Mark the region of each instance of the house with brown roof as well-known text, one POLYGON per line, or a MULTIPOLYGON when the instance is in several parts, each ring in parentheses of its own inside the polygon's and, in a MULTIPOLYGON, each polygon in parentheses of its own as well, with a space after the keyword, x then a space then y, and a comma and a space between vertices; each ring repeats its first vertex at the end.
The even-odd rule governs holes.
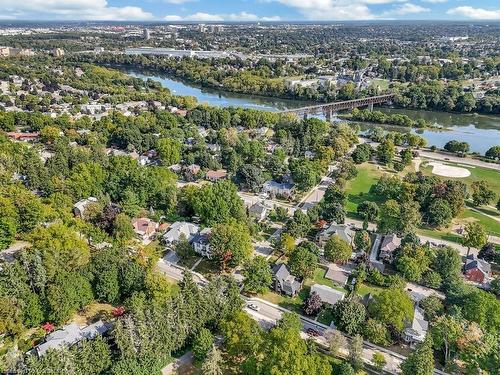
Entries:
POLYGON ((215 182, 219 180, 222 180, 227 178, 227 171, 224 169, 220 169, 218 170, 209 170, 206 174, 206 179, 210 181, 215 182))
POLYGON ((142 240, 146 240, 151 238, 155 234, 159 224, 155 222, 148 218, 133 218, 132 221, 132 225, 137 236, 142 240))
POLYGON ((384 237, 381 244, 379 258, 386 261, 392 261, 394 253, 395 250, 401 246, 401 238, 400 238, 394 234, 390 234, 385 236, 384 237))
POLYGON ((471 254, 467 257, 464 269, 464 275, 467 280, 478 283, 483 284, 488 282, 491 277, 491 267, 489 263, 481 259, 477 258, 475 254, 471 254))
POLYGON ((30 132, 32 133, 26 132, 27 133, 19 132, 8 132, 7 135, 10 138, 14 140, 26 142, 29 141, 33 141, 38 139, 40 135, 38 132, 30 132))

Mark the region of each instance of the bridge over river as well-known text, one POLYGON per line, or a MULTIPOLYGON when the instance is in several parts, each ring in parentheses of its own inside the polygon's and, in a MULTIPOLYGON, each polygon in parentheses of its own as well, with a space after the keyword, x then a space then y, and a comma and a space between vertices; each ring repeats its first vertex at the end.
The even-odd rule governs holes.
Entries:
POLYGON ((281 113, 291 113, 304 116, 305 119, 309 115, 313 115, 324 114, 328 122, 330 120, 332 114, 340 110, 350 109, 367 106, 371 110, 373 109, 373 105, 389 102, 393 100, 395 94, 385 94, 387 95, 382 95, 364 98, 321 104, 281 111, 281 113))

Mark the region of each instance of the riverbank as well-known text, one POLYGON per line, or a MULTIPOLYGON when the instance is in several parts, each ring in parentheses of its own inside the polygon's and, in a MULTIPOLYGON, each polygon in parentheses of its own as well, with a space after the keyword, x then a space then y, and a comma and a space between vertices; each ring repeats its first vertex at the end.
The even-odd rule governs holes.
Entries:
MULTIPOLYGON (((442 149, 449 140, 457 140, 467 142, 470 146, 471 152, 476 152, 483 155, 492 146, 500 145, 500 116, 490 116, 463 114, 456 114, 419 110, 398 109, 386 107, 378 107, 377 110, 386 113, 403 113, 412 118, 423 118, 426 122, 434 124, 435 128, 415 129, 393 125, 377 125, 401 132, 412 132, 421 136, 427 141, 428 145, 442 149)), ((126 74, 145 80, 151 79, 158 82, 164 87, 168 88, 176 95, 195 97, 201 103, 221 107, 240 107, 275 112, 302 107, 311 103, 308 102, 255 95, 237 94, 221 90, 209 89, 201 87, 176 78, 159 74, 151 75, 134 69, 125 69, 126 74)), ((365 131, 373 125, 365 125, 365 131)))

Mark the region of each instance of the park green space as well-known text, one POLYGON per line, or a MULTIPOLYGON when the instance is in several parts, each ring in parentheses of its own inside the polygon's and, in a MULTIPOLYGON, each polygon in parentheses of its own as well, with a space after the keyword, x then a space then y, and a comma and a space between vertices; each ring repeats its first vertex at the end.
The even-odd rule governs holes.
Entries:
MULTIPOLYGON (((481 167, 473 166, 469 166, 462 164, 456 163, 440 162, 445 165, 449 165, 459 167, 469 170, 471 174, 470 176, 464 178, 442 177, 440 178, 454 180, 458 179, 464 182, 469 186, 474 182, 483 180, 486 181, 490 188, 496 193, 498 198, 500 195, 500 172, 493 169, 481 167)), ((426 175, 432 175, 432 166, 428 165, 430 161, 425 158, 420 167, 420 170, 426 175)))
MULTIPOLYGON (((383 200, 372 192, 372 188, 383 174, 387 173, 394 174, 395 172, 373 163, 364 163, 357 166, 358 174, 355 178, 347 182, 345 189, 348 195, 347 208, 347 216, 354 218, 359 219, 356 210, 358 205, 365 201, 371 201, 380 204, 383 200)), ((468 222, 476 221, 483 225, 487 232, 491 235, 500 236, 500 222, 489 216, 498 216, 496 210, 486 207, 481 207, 474 210, 468 207, 452 222, 456 226, 464 225, 468 222)), ((471 174, 469 177, 460 179, 470 186, 474 181, 485 180, 491 188, 500 198, 500 173, 491 169, 479 167, 469 167, 471 174)), ((460 242, 460 237, 452 232, 451 227, 439 230, 421 228, 418 233, 434 238, 455 242, 460 242)), ((432 175, 432 167, 425 164, 419 168, 425 175, 432 175)))

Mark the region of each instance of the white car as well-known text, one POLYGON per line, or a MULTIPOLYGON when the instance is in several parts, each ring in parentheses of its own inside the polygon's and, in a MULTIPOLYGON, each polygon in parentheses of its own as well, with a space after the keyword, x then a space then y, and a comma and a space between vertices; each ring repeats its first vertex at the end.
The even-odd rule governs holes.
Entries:
POLYGON ((247 305, 248 308, 255 311, 259 311, 260 309, 260 307, 254 304, 251 303, 247 305))

